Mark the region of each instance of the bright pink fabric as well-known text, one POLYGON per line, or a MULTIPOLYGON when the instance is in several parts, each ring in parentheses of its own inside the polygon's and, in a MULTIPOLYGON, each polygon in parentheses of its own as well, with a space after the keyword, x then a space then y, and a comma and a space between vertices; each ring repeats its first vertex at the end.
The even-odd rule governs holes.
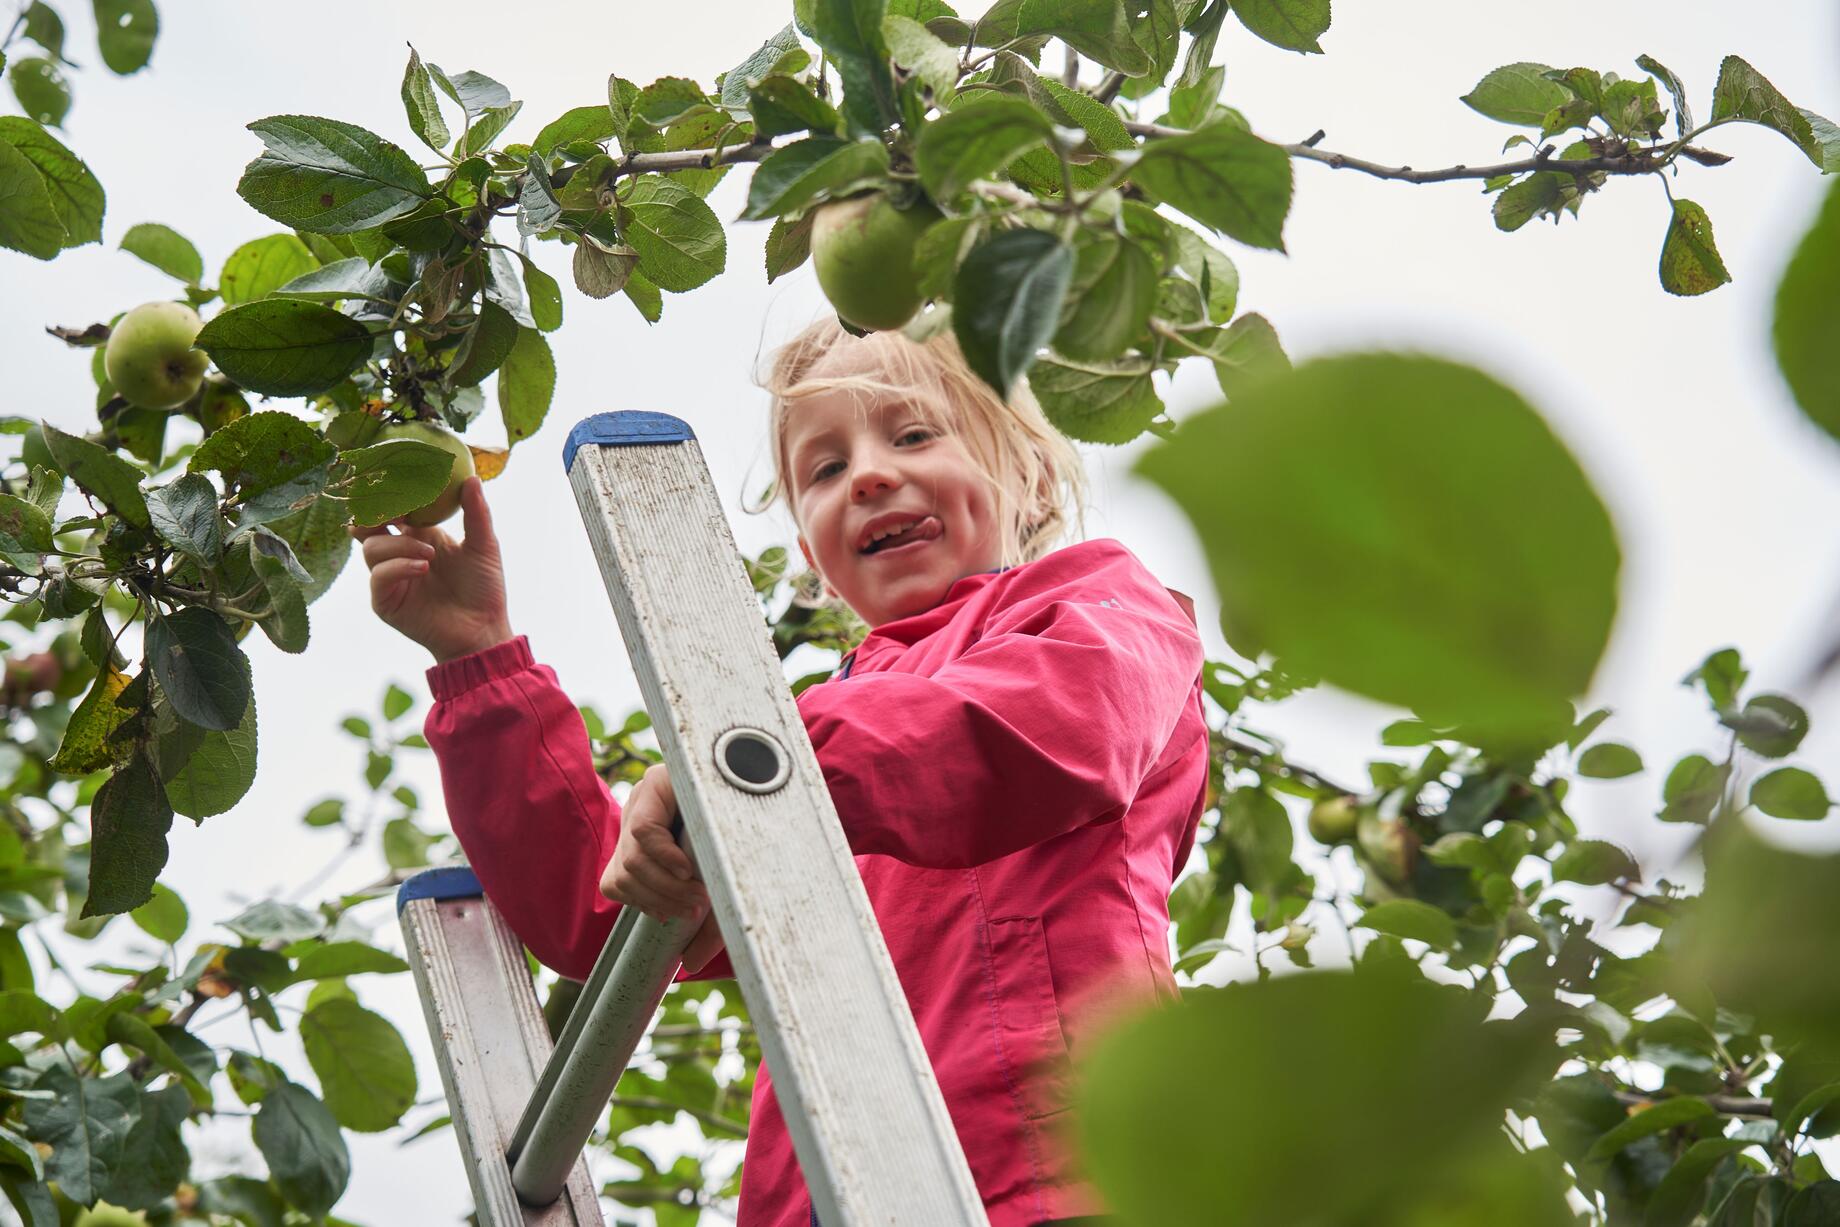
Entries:
MULTIPOLYGON (((1167 895, 1194 842, 1207 776, 1207 732, 1201 709, 1202 648, 1187 601, 1161 586, 1120 542, 1097 538, 1011 569, 958 579, 936 608, 875 628, 832 679, 800 694, 798 705, 993 1227, 1026 1227, 1044 1220, 1105 1212, 1059 1134, 1071 1066, 1111 1014, 1177 994, 1168 954, 1167 895)), ((454 830, 490 897, 538 959, 570 976, 587 974, 619 909, 598 894, 598 879, 616 844, 620 810, 595 772, 579 712, 521 638, 428 670, 435 703, 426 722, 454 830)), ((755 1087, 737 1227, 807 1227, 810 1200, 765 1066, 755 1087)), ((694 978, 732 977, 726 952, 694 978)))

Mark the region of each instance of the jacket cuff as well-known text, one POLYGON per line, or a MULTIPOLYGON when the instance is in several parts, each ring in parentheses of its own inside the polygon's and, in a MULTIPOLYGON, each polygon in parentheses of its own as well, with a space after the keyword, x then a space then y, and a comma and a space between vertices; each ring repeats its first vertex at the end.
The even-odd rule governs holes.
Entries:
POLYGON ((534 660, 526 636, 520 634, 511 639, 487 648, 431 666, 426 670, 426 677, 434 700, 438 702, 451 700, 487 682, 504 679, 533 666, 534 660))

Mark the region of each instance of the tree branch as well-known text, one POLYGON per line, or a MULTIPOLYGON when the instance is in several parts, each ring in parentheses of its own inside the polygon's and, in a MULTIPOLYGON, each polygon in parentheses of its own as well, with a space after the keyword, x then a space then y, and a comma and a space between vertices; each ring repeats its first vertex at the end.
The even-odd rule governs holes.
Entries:
MULTIPOLYGON (((1663 168, 1677 156, 1720 158, 1724 156, 1690 146, 1664 146, 1653 149, 1633 148, 1621 154, 1583 159, 1552 158, 1553 145, 1547 145, 1532 157, 1484 166, 1459 165, 1433 170, 1416 170, 1408 166, 1393 167, 1315 147, 1324 135, 1320 130, 1306 141, 1279 146, 1294 158, 1321 163, 1333 169, 1351 169, 1379 178, 1420 184, 1461 180, 1481 180, 1536 171, 1549 171, 1577 174, 1602 173, 1627 175, 1650 174, 1663 168)), ((1126 120, 1124 127, 1133 134, 1151 139, 1187 135, 1187 130, 1126 120)))
POLYGON ((696 169, 705 169, 745 162, 759 162, 777 147, 768 139, 756 139, 746 143, 717 150, 692 150, 629 154, 615 165, 612 174, 618 176, 696 169))
MULTIPOLYGON (((1769 1118, 1772 1113, 1772 1099, 1766 1098, 1711 1094, 1699 1096, 1718 1113, 1732 1116, 1769 1118)), ((1629 1091, 1615 1091, 1614 1095, 1618 1102, 1628 1107, 1645 1107, 1668 1097, 1629 1091)))

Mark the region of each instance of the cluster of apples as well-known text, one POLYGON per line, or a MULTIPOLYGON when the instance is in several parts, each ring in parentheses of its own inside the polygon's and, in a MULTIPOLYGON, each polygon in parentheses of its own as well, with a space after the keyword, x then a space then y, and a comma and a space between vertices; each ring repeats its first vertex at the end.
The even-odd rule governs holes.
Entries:
MULTIPOLYGON (((198 420, 207 435, 248 413, 248 404, 233 384, 208 373, 209 356, 194 345, 203 321, 192 307, 175 301, 157 301, 139 305, 123 315, 112 328, 104 356, 104 370, 115 391, 135 407, 159 411, 181 410, 198 420)), ((476 472, 471 451, 458 436, 433 422, 413 421, 387 425, 381 438, 407 438, 441 447, 455 458, 449 484, 435 499, 406 517, 410 523, 423 526, 436 524, 452 516, 460 507, 460 486, 476 472)))

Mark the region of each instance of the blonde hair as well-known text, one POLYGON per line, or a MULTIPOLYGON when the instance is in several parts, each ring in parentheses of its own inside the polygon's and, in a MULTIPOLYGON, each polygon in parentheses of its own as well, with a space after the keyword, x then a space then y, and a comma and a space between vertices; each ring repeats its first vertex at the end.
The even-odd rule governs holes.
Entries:
POLYGON ((1035 560, 1052 551, 1073 533, 1083 532, 1088 493, 1084 466, 1073 444, 1049 423, 1026 384, 1020 382, 1005 403, 968 365, 950 329, 941 329, 922 342, 895 331, 874 332, 859 338, 845 331, 834 314, 826 313, 773 353, 766 375, 756 381, 770 394, 769 443, 774 477, 751 512, 763 512, 782 499, 802 533, 803 527, 788 476, 787 433, 792 404, 803 397, 836 390, 910 397, 922 420, 957 434, 993 496, 1000 522, 1000 565, 1007 567, 1035 560), (835 349, 865 346, 873 356, 873 374, 814 376, 810 373, 835 349))

